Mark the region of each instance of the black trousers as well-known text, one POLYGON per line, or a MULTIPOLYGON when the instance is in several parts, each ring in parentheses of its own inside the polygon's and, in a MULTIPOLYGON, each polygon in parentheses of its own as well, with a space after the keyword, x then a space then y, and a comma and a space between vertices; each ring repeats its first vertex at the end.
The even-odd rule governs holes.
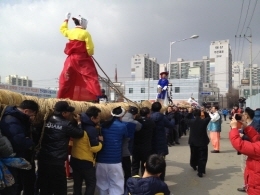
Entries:
POLYGON ((125 184, 126 184, 127 179, 131 177, 132 176, 131 171, 131 161, 130 156, 125 156, 127 157, 122 157, 122 167, 124 172, 125 184))
POLYGON ((38 177, 40 188, 40 195, 67 195, 67 182, 66 177, 65 166, 63 165, 52 165, 39 162, 38 165, 38 177))
POLYGON ((223 117, 224 115, 224 119, 226 122, 226 115, 224 113, 223 117))
POLYGON ((82 186, 83 180, 85 181, 86 189, 84 195, 93 195, 95 194, 96 180, 96 171, 95 167, 90 167, 83 169, 78 169, 75 167, 74 169, 72 166, 73 172, 73 177, 74 183, 73 188, 74 192, 73 195, 82 195, 82 186))
POLYGON ((190 166, 194 167, 198 167, 198 172, 201 173, 206 173, 206 170, 205 172, 208 156, 208 146, 190 146, 190 153, 191 151, 190 160, 190 166))
POLYGON ((150 151, 142 152, 142 150, 140 149, 134 149, 132 157, 132 176, 137 175, 139 175, 139 171, 141 170, 141 177, 144 173, 144 169, 145 170, 144 164, 149 156, 152 154, 152 151, 148 152, 150 151))

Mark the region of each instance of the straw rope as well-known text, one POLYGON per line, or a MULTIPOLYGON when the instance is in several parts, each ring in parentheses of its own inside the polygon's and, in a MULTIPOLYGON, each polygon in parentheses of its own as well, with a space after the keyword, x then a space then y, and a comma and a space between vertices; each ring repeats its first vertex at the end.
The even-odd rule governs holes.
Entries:
POLYGON ((130 102, 105 103, 101 104, 88 102, 79 101, 75 101, 68 99, 49 98, 47 99, 24 95, 14 92, 7 90, 0 89, 0 103, 1 111, 5 105, 16 106, 17 106, 24 100, 33 100, 37 103, 39 104, 39 112, 36 117, 36 121, 41 122, 45 119, 47 119, 50 114, 52 114, 56 102, 63 100, 68 101, 69 105, 75 107, 75 113, 78 114, 86 111, 90 106, 94 106, 98 107, 101 111, 101 120, 105 120, 110 117, 111 113, 111 110, 115 108, 116 107, 120 106, 127 110, 129 109, 129 106, 134 106, 139 108, 143 107, 147 107, 151 108, 151 104, 149 101, 145 101, 139 104, 130 102))

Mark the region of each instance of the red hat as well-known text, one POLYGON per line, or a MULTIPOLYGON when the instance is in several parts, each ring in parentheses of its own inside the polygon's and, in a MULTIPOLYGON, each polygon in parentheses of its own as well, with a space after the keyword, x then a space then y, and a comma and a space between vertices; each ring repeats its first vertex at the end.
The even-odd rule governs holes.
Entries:
POLYGON ((170 73, 166 72, 161 72, 160 75, 166 74, 166 76, 170 73))

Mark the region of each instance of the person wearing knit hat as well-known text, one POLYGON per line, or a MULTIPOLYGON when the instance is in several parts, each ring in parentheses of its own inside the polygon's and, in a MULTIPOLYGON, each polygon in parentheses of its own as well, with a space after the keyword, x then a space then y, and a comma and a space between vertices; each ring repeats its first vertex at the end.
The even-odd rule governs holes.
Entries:
POLYGON ((115 108, 111 112, 112 117, 110 120, 103 123, 101 133, 103 137, 104 141, 103 142, 103 146, 101 150, 97 155, 96 176, 97 180, 96 184, 100 195, 108 194, 124 194, 124 176, 122 166, 122 149, 123 139, 128 136, 127 133, 127 129, 126 124, 121 121, 125 113, 125 109, 120 106, 115 108))
POLYGON ((94 53, 94 45, 90 33, 86 30, 87 26, 87 20, 80 16, 72 18, 76 26, 76 27, 72 29, 68 29, 68 22, 72 14, 68 13, 67 12, 65 21, 61 24, 60 31, 65 37, 67 37, 69 41, 66 45, 64 52, 68 57, 66 59, 64 63, 64 67, 60 75, 59 80, 59 89, 57 97, 60 98, 68 98, 72 100, 83 101, 87 101, 96 100, 101 94, 97 71, 92 57, 94 53))

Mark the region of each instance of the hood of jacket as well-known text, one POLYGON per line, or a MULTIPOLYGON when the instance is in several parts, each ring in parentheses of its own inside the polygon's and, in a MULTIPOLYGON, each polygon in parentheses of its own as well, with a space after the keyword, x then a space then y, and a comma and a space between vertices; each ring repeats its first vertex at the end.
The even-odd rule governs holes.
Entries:
POLYGON ((133 114, 132 114, 128 112, 126 113, 125 114, 122 119, 122 121, 126 122, 130 122, 134 121, 134 117, 133 114))
POLYGON ((158 177, 154 177, 150 176, 152 177, 143 178, 139 178, 133 177, 128 179, 127 184, 127 190, 129 194, 134 195, 140 195, 138 194, 146 195, 150 195, 160 193, 167 194, 169 191, 166 185, 158 177), (164 193, 165 192, 167 193, 164 193))
POLYGON ((255 117, 260 118, 260 110, 256 110, 255 113, 255 117))
POLYGON ((82 113, 80 118, 82 123, 86 124, 84 125, 88 125, 95 126, 96 125, 89 117, 86 113, 82 113))
POLYGON ((10 115, 20 120, 21 121, 23 121, 23 123, 30 124, 30 117, 19 110, 18 109, 16 106, 8 106, 5 111, 4 113, 5 117, 6 115, 10 115))

